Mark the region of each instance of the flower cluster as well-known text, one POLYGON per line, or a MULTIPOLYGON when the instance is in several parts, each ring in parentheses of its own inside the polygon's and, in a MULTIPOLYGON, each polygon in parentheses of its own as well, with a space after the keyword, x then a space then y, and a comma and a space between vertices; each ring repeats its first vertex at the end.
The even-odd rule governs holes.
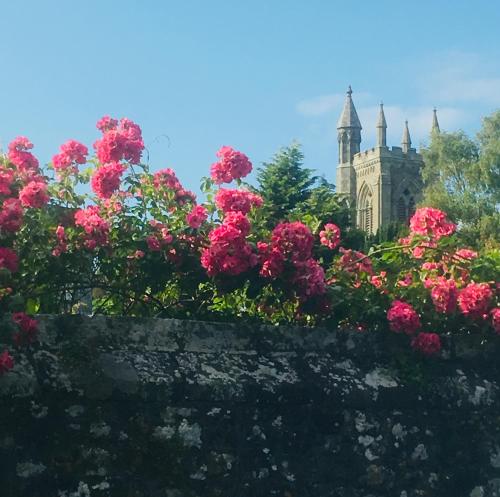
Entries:
POLYGON ((153 230, 153 234, 146 237, 146 242, 149 250, 155 252, 159 252, 165 247, 170 245, 173 241, 173 237, 166 226, 162 223, 155 220, 152 220, 148 223, 153 230))
POLYGON ((38 325, 37 321, 25 313, 23 312, 17 312, 12 315, 12 320, 18 326, 18 331, 14 334, 13 339, 16 345, 27 345, 32 343, 36 340, 38 333, 38 325))
POLYGON ((170 167, 156 172, 153 177, 153 184, 156 190, 160 192, 169 194, 170 190, 174 192, 174 199, 177 204, 181 206, 190 202, 195 202, 196 198, 195 194, 192 192, 183 188, 174 171, 170 167))
POLYGON ((126 166, 117 162, 111 162, 97 168, 91 179, 91 185, 93 190, 100 199, 109 199, 119 188, 121 180, 121 176, 126 169, 126 166))
POLYGON ((285 267, 288 263, 290 273, 286 275, 286 279, 292 284, 301 299, 307 299, 313 296, 322 295, 326 292, 325 274, 323 269, 312 256, 312 247, 315 239, 308 227, 298 221, 290 223, 280 223, 273 230, 270 244, 262 242, 258 244, 261 266, 260 275, 267 278, 275 278, 285 271, 285 267))
POLYGON ((14 362, 12 357, 7 350, 4 350, 0 355, 0 376, 4 375, 6 373, 11 370, 14 366, 14 362))
POLYGON ((94 145, 97 157, 102 164, 107 164, 113 162, 117 162, 124 160, 133 164, 139 164, 144 146, 141 130, 139 126, 127 118, 123 118, 118 121, 105 115, 97 124, 97 126, 103 134, 102 138, 96 141, 94 145))
POLYGON ((473 283, 475 282, 469 284, 459 292, 458 299, 459 310, 465 315, 475 319, 486 319, 493 295, 493 293, 488 283, 473 283))
POLYGON ((18 266, 19 262, 17 254, 11 249, 6 247, 0 247, 0 268, 5 268, 12 273, 14 273, 18 270, 18 266))
POLYGON ((85 209, 78 210, 75 214, 74 218, 76 226, 80 226, 83 228, 85 235, 84 246, 89 249, 92 250, 99 246, 106 246, 109 242, 109 223, 101 217, 99 209, 97 206, 91 206, 85 209))
POLYGON ((263 202, 262 198, 258 195, 246 190, 220 188, 215 195, 215 205, 225 213, 238 211, 246 214, 250 211, 252 207, 258 207, 262 206, 263 202))
POLYGON ((186 216, 186 221, 191 228, 196 229, 200 228, 203 223, 207 220, 208 215, 208 211, 204 206, 200 205, 196 205, 186 216))
POLYGON ((36 157, 29 151, 34 147, 27 137, 19 136, 10 143, 8 147, 8 160, 17 167, 21 173, 27 172, 38 171, 39 163, 36 157))
POLYGON ((61 145, 59 153, 53 156, 52 161, 54 170, 60 173, 71 173, 76 174, 78 171, 78 165, 85 164, 87 159, 85 158, 88 154, 88 149, 86 146, 75 140, 69 140, 61 145))
POLYGON ((19 193, 19 199, 24 207, 40 208, 47 204, 50 198, 47 192, 47 186, 45 182, 39 181, 30 181, 19 193))
POLYGON ((228 146, 222 146, 216 154, 219 159, 219 161, 211 165, 211 177, 216 184, 227 183, 231 183, 233 180, 242 178, 248 175, 252 169, 252 164, 246 155, 228 146))
POLYGON ((340 228, 336 225, 332 223, 326 223, 324 229, 319 233, 320 239, 320 243, 325 246, 332 250, 336 248, 340 244, 341 232, 340 228))
POLYGON ((8 198, 3 201, 3 204, 0 210, 0 230, 4 232, 9 232, 11 233, 16 232, 20 229, 22 225, 24 212, 20 201, 16 198, 8 198))
POLYGON ((455 280, 451 278, 447 279, 441 276, 434 279, 433 278, 426 280, 427 284, 425 285, 432 288, 431 293, 431 297, 436 310, 438 313, 451 314, 456 310, 458 294, 458 291, 455 280))
POLYGON ((209 234, 210 245, 202 251, 201 260, 201 264, 206 270, 209 276, 216 276, 221 274, 236 275, 241 274, 257 264, 257 256, 253 253, 252 248, 246 240, 246 236, 250 233, 250 223, 246 216, 240 212, 229 212, 224 219, 222 225, 212 230, 209 234))
POLYGON ((411 340, 411 347, 415 350, 427 356, 433 356, 438 354, 441 350, 441 341, 439 335, 435 333, 431 333, 421 332, 411 340))
POLYGON ((400 300, 394 300, 392 303, 387 313, 387 317, 389 324, 391 330, 397 333, 404 333, 408 335, 413 335, 421 328, 421 324, 419 316, 413 307, 409 304, 400 300))
POLYGON ((362 252, 351 249, 346 249, 341 246, 339 250, 342 255, 339 260, 340 265, 343 270, 349 273, 356 273, 354 274, 365 273, 371 275, 373 274, 373 267, 371 259, 362 252))
POLYGON ((456 225, 448 221, 445 213, 438 209, 427 207, 417 209, 417 210, 410 220, 410 229, 413 234, 431 237, 433 240, 438 240, 444 236, 450 235, 456 230, 456 225))

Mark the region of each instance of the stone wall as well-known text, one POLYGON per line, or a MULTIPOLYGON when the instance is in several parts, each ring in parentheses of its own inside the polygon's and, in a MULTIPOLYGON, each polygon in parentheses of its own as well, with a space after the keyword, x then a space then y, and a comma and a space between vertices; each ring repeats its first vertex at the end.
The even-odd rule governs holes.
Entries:
POLYGON ((439 360, 421 361, 393 340, 378 334, 165 320, 70 316, 41 317, 41 342, 33 351, 19 359, 14 371, 0 379, 0 496, 5 497, 369 497, 500 497, 500 412, 498 347, 462 344, 439 360))

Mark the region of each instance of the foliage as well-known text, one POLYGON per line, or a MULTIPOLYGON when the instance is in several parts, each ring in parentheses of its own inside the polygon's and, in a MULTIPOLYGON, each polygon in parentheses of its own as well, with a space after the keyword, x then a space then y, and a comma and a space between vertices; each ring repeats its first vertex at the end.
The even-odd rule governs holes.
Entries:
POLYGON ((423 205, 432 205, 445 211, 459 226, 460 237, 465 243, 478 247, 484 243, 494 246, 499 246, 500 220, 500 110, 484 119, 482 128, 476 139, 471 139, 461 131, 453 133, 433 133, 429 147, 423 150, 425 165, 423 172, 424 187, 423 205))
MULTIPOLYGON (((14 346, 34 346, 37 324, 28 314, 40 313, 87 312, 120 315, 229 320, 241 319, 272 323, 297 323, 400 333, 413 348, 426 355, 439 353, 441 336, 472 332, 487 337, 500 332, 500 312, 497 307, 500 264, 500 250, 492 248, 480 254, 460 246, 454 228, 441 210, 420 208, 410 222, 411 235, 395 243, 381 243, 364 253, 343 247, 345 238, 340 221, 326 212, 336 206, 326 183, 315 184, 310 171, 301 169, 301 151, 295 146, 278 154, 275 165, 261 173, 261 197, 244 186, 241 179, 251 171, 251 163, 244 154, 225 146, 219 151, 210 176, 201 181, 207 201, 197 205, 194 194, 184 189, 172 169, 151 172, 148 164, 140 162, 144 146, 139 126, 128 120, 105 117, 97 124, 103 136, 94 143, 96 155, 89 158, 86 146, 71 140, 64 145, 43 174, 31 152, 32 144, 22 136, 9 145, 9 154, 0 160, 0 309, 5 318, 0 332, 13 334, 14 346), (279 182, 279 171, 292 163, 291 176, 273 194, 273 183, 279 182), (287 192, 286 182, 296 178, 300 188, 287 192), (93 193, 79 194, 89 182, 93 193), (236 183, 232 189, 219 187, 220 183, 236 183), (313 211, 313 202, 324 200, 324 204, 313 211), (312 209, 297 220, 300 209, 312 209), (269 225, 274 215, 281 222, 269 225), (277 207, 268 203, 280 197, 277 207), (292 213, 285 216, 285 205, 292 213)), ((12 358, 7 350, 0 355, 0 375, 12 368, 12 358)))

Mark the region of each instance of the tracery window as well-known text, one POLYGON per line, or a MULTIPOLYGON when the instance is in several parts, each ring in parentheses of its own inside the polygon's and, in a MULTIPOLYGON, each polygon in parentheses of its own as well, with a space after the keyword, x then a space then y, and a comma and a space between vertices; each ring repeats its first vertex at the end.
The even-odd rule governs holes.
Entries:
POLYGON ((373 225, 373 210, 372 193, 368 186, 364 185, 360 192, 358 202, 358 224, 361 229, 368 233, 372 233, 373 225))

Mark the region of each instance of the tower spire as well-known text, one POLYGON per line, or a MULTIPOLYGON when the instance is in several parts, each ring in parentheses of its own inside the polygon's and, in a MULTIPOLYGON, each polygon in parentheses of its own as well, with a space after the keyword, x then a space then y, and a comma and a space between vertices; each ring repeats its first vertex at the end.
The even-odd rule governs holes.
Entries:
POLYGON ((386 133, 387 125, 383 108, 383 104, 381 101, 380 105, 380 109, 377 124, 376 126, 377 130, 377 147, 386 147, 386 133))
POLYGON ((431 134, 436 133, 440 133, 440 128, 437 116, 437 110, 435 107, 433 110, 433 118, 432 123, 431 134))
POLYGON ((342 113, 337 124, 337 129, 352 128, 361 130, 362 128, 361 124, 358 117, 354 104, 352 100, 352 89, 350 85, 349 85, 346 96, 342 113))
POLYGON ((339 151, 339 156, 337 170, 337 183, 336 181, 337 192, 347 195, 354 204, 356 192, 356 178, 353 166, 353 159, 356 154, 360 152, 361 134, 362 127, 352 99, 352 89, 349 85, 347 92, 342 112, 337 124, 339 151))
POLYGON ((404 153, 408 153, 411 147, 411 140, 408 126, 408 122, 406 119, 402 139, 402 149, 404 153))

